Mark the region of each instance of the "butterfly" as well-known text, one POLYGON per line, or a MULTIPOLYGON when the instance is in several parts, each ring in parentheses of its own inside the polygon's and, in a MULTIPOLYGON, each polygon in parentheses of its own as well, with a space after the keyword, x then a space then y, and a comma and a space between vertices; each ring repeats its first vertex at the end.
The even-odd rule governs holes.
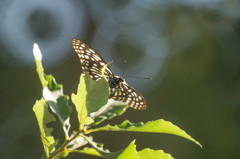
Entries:
MULTIPOLYGON (((115 76, 113 72, 110 68, 111 67, 107 66, 104 72, 104 74, 109 83, 110 91, 109 99, 113 99, 116 100, 121 101, 127 104, 132 108, 139 110, 143 110, 147 108, 147 105, 144 99, 144 97, 133 88, 131 87, 126 83, 124 78, 120 76, 115 76)), ((73 39, 72 41, 72 45, 80 60, 83 72, 87 72, 93 80, 97 80, 101 79, 102 75, 101 70, 102 72, 102 67, 106 64, 107 64, 105 61, 99 54, 84 43, 77 39, 73 39)))

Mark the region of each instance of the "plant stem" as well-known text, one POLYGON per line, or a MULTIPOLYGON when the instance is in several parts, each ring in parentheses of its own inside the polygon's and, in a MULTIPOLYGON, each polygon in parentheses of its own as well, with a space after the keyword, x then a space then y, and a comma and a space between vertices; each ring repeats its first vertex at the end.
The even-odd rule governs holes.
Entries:
POLYGON ((51 155, 48 159, 53 159, 62 153, 71 141, 72 141, 76 138, 82 133, 80 132, 77 133, 77 134, 70 139, 65 141, 63 145, 51 155))

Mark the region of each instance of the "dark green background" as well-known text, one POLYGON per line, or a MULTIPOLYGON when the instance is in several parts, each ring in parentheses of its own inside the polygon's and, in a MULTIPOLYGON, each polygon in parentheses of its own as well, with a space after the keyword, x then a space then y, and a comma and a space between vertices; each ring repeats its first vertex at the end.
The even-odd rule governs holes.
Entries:
MULTIPOLYGON (((240 14, 226 14, 225 10, 234 11, 232 8, 240 4, 230 1, 223 1, 214 7, 206 7, 212 3, 207 3, 202 6, 197 4, 186 5, 172 1, 164 9, 164 15, 161 7, 148 10, 146 14, 147 19, 142 19, 149 22, 154 27, 156 23, 162 23, 164 27, 155 29, 163 32, 168 44, 168 48, 167 57, 162 70, 157 78, 162 79, 159 85, 147 93, 143 94, 148 103, 149 107, 146 111, 137 111, 130 109, 123 115, 108 123, 116 124, 126 119, 135 122, 154 120, 161 118, 172 122, 184 130, 203 145, 203 148, 198 147, 197 145, 185 139, 176 136, 164 134, 131 133, 119 132, 104 132, 92 134, 96 141, 104 143, 105 147, 113 151, 119 150, 125 147, 134 139, 136 139, 137 150, 147 147, 154 149, 161 149, 178 159, 192 158, 197 159, 228 159, 239 158, 240 124, 240 36, 240 14), (193 35, 192 28, 197 35, 192 40, 188 39, 193 35), (186 41, 191 41, 189 45, 185 45, 186 41)), ((40 158, 43 152, 37 121, 32 110, 32 107, 36 99, 41 99, 41 86, 34 66, 29 66, 13 60, 18 65, 12 66, 7 64, 0 60, 0 158, 40 158)), ((64 85, 64 93, 69 95, 73 92, 76 92, 78 82, 81 71, 79 59, 71 48, 68 54, 69 58, 51 67, 45 68, 45 72, 53 74, 58 82, 64 85)), ((90 45, 94 33, 98 27, 92 20, 93 15, 87 17, 87 31, 84 37, 75 36, 90 45)), ((123 58, 127 54, 128 61, 137 62, 135 56, 131 56, 132 49, 139 50, 130 44, 124 47, 124 51, 130 51, 122 54, 123 58)), ((110 1, 101 1, 113 10, 126 6, 130 1, 124 1, 121 3, 114 3, 110 1)), ((0 44, 0 55, 5 57, 8 53, 7 48, 0 44)), ((67 158, 98 158, 76 154, 71 154, 67 158)), ((87 3, 84 4, 89 15, 91 11, 89 9, 87 3)), ((129 62, 127 67, 131 67, 131 62, 129 62)), ((101 12, 101 7, 97 9, 101 12)), ((64 38, 63 35, 58 38, 64 38)), ((120 44, 120 53, 122 48, 120 44)), ((70 41, 68 45, 72 45, 70 41)), ((40 37, 44 40, 45 37, 40 37)))

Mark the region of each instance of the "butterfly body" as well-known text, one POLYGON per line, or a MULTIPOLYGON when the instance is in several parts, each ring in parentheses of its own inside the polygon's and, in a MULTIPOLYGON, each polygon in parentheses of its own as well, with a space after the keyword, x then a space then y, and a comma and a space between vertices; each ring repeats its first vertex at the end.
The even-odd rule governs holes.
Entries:
POLYGON ((120 76, 112 76, 114 77, 109 77, 108 79, 109 87, 112 88, 116 88, 120 87, 123 82, 126 83, 124 78, 120 76))
MULTIPOLYGON (((142 110, 146 109, 147 105, 142 95, 135 90, 135 89, 131 87, 126 83, 124 78, 120 76, 115 76, 112 70, 108 67, 106 67, 104 73, 105 76, 108 81, 110 89, 110 93, 109 98, 120 101, 124 102, 130 106, 130 107, 135 109, 142 110)), ((79 57, 81 64, 83 72, 87 72, 93 80, 98 80, 102 78, 101 70, 102 68, 106 63, 102 57, 96 52, 89 47, 84 43, 79 40, 73 38, 72 43, 73 47, 75 51, 79 57)))

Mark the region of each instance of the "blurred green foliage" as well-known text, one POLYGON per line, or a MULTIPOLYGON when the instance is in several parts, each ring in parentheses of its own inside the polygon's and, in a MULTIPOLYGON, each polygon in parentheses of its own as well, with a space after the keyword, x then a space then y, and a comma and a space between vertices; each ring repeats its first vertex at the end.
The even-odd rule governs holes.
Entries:
MULTIPOLYGON (((217 9, 205 8, 197 5, 191 6, 176 4, 169 5, 164 12, 160 9, 156 8, 147 14, 148 19, 156 28, 164 22, 164 28, 163 32, 168 41, 169 49, 167 53, 169 55, 164 65, 165 69, 157 78, 162 79, 161 83, 150 92, 143 94, 148 103, 149 107, 146 111, 138 112, 130 110, 110 123, 118 123, 127 117, 131 121, 136 122, 162 118, 169 120, 183 128, 202 143, 203 150, 187 141, 177 137, 162 135, 151 135, 132 133, 119 133, 117 132, 96 134, 95 138, 98 142, 104 142, 105 146, 110 147, 112 151, 120 149, 129 144, 134 135, 137 140, 138 149, 143 149, 146 145, 154 150, 160 147, 176 158, 181 159, 186 158, 203 159, 208 159, 217 158, 222 159, 239 157, 238 146, 240 139, 240 102, 239 98, 240 90, 240 47, 239 43, 240 27, 239 15, 231 15, 230 12, 235 5, 232 0, 217 6, 217 9), (164 21, 158 18, 163 15, 164 21), (107 143, 103 140, 108 137, 107 143)), ((42 97, 41 88, 35 68, 21 64, 16 59, 12 59, 4 45, 0 45, 0 57, 8 57, 14 66, 8 64, 4 61, 0 60, 0 97, 1 101, 0 112, 0 158, 34 158, 41 156, 42 152, 39 131, 34 114, 32 112, 32 106, 35 102, 35 99, 42 97)), ((58 81, 64 85, 64 90, 69 96, 71 92, 76 92, 76 87, 78 83, 81 70, 77 57, 71 48, 69 51, 69 58, 56 66, 48 69, 49 72, 53 72, 58 81)), ((93 32, 95 32, 96 27, 90 19, 86 36, 80 39, 86 39, 87 44, 91 41, 93 32)), ((71 154, 69 158, 80 158, 78 154, 71 154)), ((134 61, 135 57, 128 53, 130 60, 134 61)), ((58 38, 64 38, 63 35, 58 38)))

